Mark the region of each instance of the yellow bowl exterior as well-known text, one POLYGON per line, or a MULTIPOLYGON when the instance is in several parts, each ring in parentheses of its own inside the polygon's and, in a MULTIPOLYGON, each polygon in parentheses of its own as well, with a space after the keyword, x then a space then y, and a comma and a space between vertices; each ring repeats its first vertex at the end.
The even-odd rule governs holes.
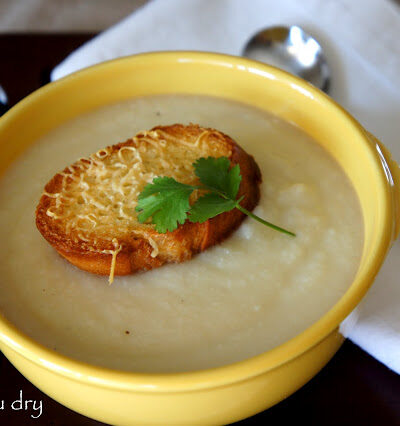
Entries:
POLYGON ((345 339, 335 330, 322 341, 301 356, 284 364, 280 367, 246 379, 223 386, 200 389, 196 391, 156 392, 143 392, 119 390, 95 385, 88 382, 68 379, 49 368, 41 367, 8 348, 4 352, 17 369, 41 390, 64 405, 89 417, 115 425, 169 425, 173 426, 184 425, 215 425, 231 423, 253 415, 272 406, 293 393, 313 377, 331 358, 345 339))
POLYGON ((198 52, 165 52, 139 55, 108 62, 77 73, 41 89, 26 98, 0 119, 0 171, 40 136, 69 119, 97 107, 137 96, 165 94, 197 94, 223 97, 261 108, 298 125, 331 153, 343 167, 358 193, 365 223, 365 245, 359 271, 348 291, 337 304, 318 321, 302 333, 277 348, 249 359, 219 368, 178 374, 143 374, 118 371, 92 366, 66 357, 42 346, 18 330, 4 318, 0 318, 0 347, 9 360, 35 385, 63 404, 83 414, 111 424, 126 425, 141 424, 183 425, 198 424, 224 424, 250 416, 275 404, 291 394, 316 374, 337 351, 344 339, 339 330, 339 325, 355 308, 370 286, 399 230, 400 220, 400 175, 398 167, 382 144, 364 130, 355 120, 323 93, 301 80, 275 68, 241 58, 198 52))

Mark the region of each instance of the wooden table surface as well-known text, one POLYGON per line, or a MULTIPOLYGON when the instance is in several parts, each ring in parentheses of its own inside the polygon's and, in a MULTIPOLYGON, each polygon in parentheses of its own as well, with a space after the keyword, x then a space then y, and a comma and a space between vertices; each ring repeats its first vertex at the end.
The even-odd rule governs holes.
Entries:
MULTIPOLYGON (((331 361, 314 379, 294 394, 274 407, 256 416, 238 423, 238 425, 267 424, 272 425, 306 424, 311 425, 353 425, 400 426, 400 377, 347 340, 331 361)), ((90 34, 47 34, 37 35, 0 35, 0 83, 7 92, 11 106, 42 85, 48 83, 50 70, 69 53, 94 35, 90 34)), ((8 426, 19 425, 101 425, 102 423, 89 419, 66 408, 45 395, 28 381, 0 353, 0 425, 8 426), (10 410, 10 404, 19 397, 20 390, 25 400, 42 401, 43 411, 39 418, 33 419, 31 415, 37 416, 40 411, 26 410, 10 410)))

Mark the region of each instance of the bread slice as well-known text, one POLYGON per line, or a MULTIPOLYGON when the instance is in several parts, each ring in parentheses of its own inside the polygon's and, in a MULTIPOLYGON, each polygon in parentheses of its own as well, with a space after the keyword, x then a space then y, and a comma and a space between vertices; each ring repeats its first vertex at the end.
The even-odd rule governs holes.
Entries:
POLYGON ((240 164, 242 179, 238 196, 245 196, 241 205, 251 211, 259 201, 260 171, 253 158, 249 155, 228 136, 216 130, 193 125, 174 124, 170 126, 158 126, 149 131, 140 132, 133 139, 102 149, 88 158, 82 158, 53 177, 46 185, 36 211, 36 224, 43 237, 67 260, 81 269, 97 274, 110 275, 111 282, 114 275, 126 275, 142 270, 149 270, 170 262, 182 262, 229 236, 242 222, 244 215, 236 209, 219 215, 201 224, 187 221, 172 232, 161 234, 157 232, 152 224, 139 224, 135 210, 138 196, 146 184, 158 176, 169 176, 182 183, 193 184, 199 183, 192 165, 197 158, 211 156, 216 157, 227 156, 233 164, 240 164))

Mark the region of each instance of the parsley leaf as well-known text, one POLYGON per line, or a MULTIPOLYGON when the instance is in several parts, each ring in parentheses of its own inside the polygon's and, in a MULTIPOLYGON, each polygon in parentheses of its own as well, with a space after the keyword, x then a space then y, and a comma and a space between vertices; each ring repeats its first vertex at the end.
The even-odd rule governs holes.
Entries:
POLYGON ((164 233, 168 231, 172 231, 177 228, 178 224, 183 224, 187 217, 187 213, 190 209, 189 198, 195 187, 180 183, 169 177, 155 177, 152 183, 147 184, 139 196, 136 211, 140 212, 138 219, 140 223, 146 222, 148 218, 152 217, 152 221, 155 225, 157 232, 164 233))
POLYGON ((237 202, 235 200, 227 199, 222 198, 221 196, 215 193, 208 193, 201 197, 195 202, 190 211, 189 220, 194 223, 198 222, 201 223, 224 212, 229 211, 236 207, 237 202))
POLYGON ((242 178, 240 174, 240 168, 238 164, 232 167, 230 161, 227 157, 209 158, 200 158, 193 163, 196 175, 200 181, 201 185, 193 186, 180 183, 170 177, 155 177, 152 183, 147 184, 139 196, 136 209, 139 213, 138 217, 139 223, 145 223, 151 216, 157 232, 162 233, 175 230, 179 224, 184 224, 187 218, 193 223, 202 223, 220 214, 236 208, 248 216, 269 227, 288 235, 295 236, 295 234, 280 227, 268 222, 242 207, 240 203, 244 196, 236 200, 242 178), (207 192, 195 201, 194 205, 190 206, 189 199, 192 193, 196 188, 207 192))
POLYGON ((195 170, 195 174, 199 177, 200 181, 207 187, 224 193, 229 198, 235 200, 237 195, 241 181, 240 169, 239 165, 236 165, 230 169, 231 163, 227 157, 221 157, 217 158, 211 157, 206 158, 199 158, 193 165, 195 170))

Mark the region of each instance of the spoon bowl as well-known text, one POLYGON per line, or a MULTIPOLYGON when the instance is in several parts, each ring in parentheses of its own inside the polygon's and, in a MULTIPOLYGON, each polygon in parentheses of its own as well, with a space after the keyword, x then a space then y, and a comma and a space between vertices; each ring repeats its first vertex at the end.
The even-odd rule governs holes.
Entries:
POLYGON ((8 110, 8 97, 5 91, 1 85, 0 86, 0 116, 8 110))
POLYGON ((242 55, 251 59, 257 60, 280 68, 304 79, 323 91, 328 92, 330 81, 330 71, 321 46, 315 39, 298 26, 285 27, 283 26, 277 26, 264 29, 253 36, 247 43, 243 51, 242 55))

